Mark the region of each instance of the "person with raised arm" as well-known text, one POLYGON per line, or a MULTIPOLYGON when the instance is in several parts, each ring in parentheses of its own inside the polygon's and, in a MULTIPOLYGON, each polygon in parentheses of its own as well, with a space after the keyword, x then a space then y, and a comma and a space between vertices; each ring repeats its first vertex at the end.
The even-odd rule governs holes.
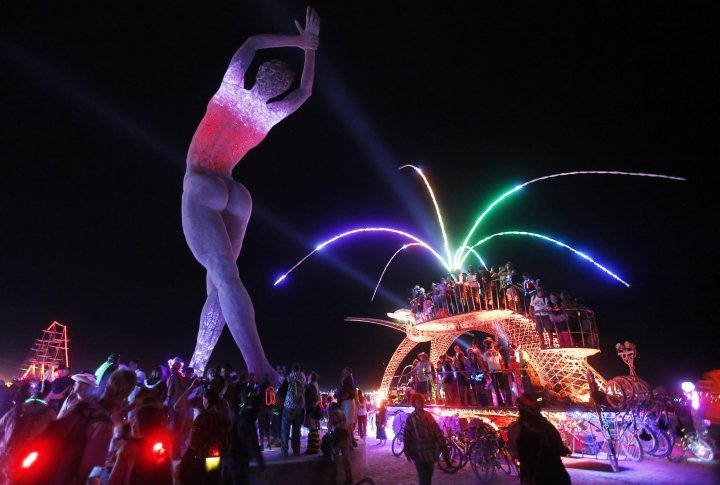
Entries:
POLYGON ((240 278, 237 263, 252 207, 250 192, 242 185, 232 179, 232 170, 251 148, 259 145, 273 126, 297 110, 311 95, 314 81, 315 51, 318 47, 320 19, 314 9, 307 7, 304 29, 296 20, 297 35, 256 35, 249 37, 234 55, 217 91, 208 104, 207 111, 195 133, 189 148, 182 200, 182 225, 187 242, 194 256, 207 271, 207 298, 201 313, 197 344, 189 365, 202 374, 226 322, 249 369, 277 381, 279 376, 266 357, 258 335, 252 301, 240 278), (259 66, 254 85, 250 90, 244 87, 245 75, 258 49, 296 47, 305 50, 305 59, 299 88, 279 100, 274 99, 285 93, 293 83, 294 74, 286 63, 272 59, 259 66))

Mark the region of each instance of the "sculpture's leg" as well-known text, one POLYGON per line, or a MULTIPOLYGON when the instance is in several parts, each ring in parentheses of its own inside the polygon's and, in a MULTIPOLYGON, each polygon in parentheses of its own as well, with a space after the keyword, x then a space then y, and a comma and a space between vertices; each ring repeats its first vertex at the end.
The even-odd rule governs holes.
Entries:
POLYGON ((221 310, 217 289, 213 287, 209 292, 201 313, 200 324, 196 346, 189 365, 199 374, 203 374, 210 356, 215 347, 224 327, 225 323, 224 317, 221 310))
POLYGON ((196 259, 206 268, 211 279, 216 288, 222 313, 244 358, 249 370, 261 375, 268 374, 271 380, 276 381, 278 376, 265 357, 256 327, 254 309, 248 293, 240 279, 236 261, 250 214, 251 208, 251 199, 246 189, 240 185, 217 177, 204 175, 192 175, 185 179, 182 209, 183 229, 189 245, 196 259))

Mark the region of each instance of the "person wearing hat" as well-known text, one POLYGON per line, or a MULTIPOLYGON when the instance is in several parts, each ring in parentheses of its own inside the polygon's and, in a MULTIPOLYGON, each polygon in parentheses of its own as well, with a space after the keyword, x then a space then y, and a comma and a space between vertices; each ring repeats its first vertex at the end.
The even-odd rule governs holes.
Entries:
POLYGON ((429 394, 431 381, 433 378, 433 373, 432 364, 430 363, 428 354, 424 352, 418 353, 418 362, 414 367, 413 371, 415 379, 417 392, 426 396, 426 399, 429 394))
POLYGON ((58 415, 58 419, 64 417, 76 404, 80 402, 92 400, 98 387, 96 379, 94 375, 90 373, 85 372, 78 374, 72 375, 71 378, 74 384, 70 393, 63 403, 58 415))
POLYGON ((512 456, 520 460, 520 477, 521 483, 564 485, 571 483, 570 477, 563 465, 561 457, 571 454, 570 450, 565 446, 558 431, 541 413, 542 396, 535 393, 524 393, 517 402, 520 417, 508 427, 509 446, 512 456))
POLYGON ((432 414, 424 410, 424 395, 417 393, 410 393, 410 403, 415 409, 407 419, 403 432, 404 452, 408 461, 415 464, 419 479, 420 485, 427 485, 431 483, 435 465, 439 452, 445 447, 445 438, 432 414))

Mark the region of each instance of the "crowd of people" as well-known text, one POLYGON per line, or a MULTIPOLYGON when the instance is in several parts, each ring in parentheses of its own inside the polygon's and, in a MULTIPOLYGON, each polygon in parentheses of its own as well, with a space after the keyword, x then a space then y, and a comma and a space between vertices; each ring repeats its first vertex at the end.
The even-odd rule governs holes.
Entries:
POLYGON ((0 384, 0 483, 75 484, 161 484, 247 483, 250 463, 254 460, 262 474, 266 468, 262 450, 279 449, 282 457, 310 454, 340 460, 348 483, 352 483, 350 454, 366 436, 369 412, 375 417, 379 443, 385 444, 387 417, 383 403, 375 404, 358 388, 351 368, 343 368, 337 388, 328 393, 320 393, 317 372, 304 373, 299 364, 292 365, 289 374, 283 367, 276 370, 285 377, 278 387, 266 377, 234 372, 230 365, 209 369, 200 377, 178 357, 153 368, 147 377, 135 360, 121 362, 119 355, 111 355, 96 373, 85 371, 73 374, 63 364, 42 379, 25 379, 8 386, 0 384), (307 429, 307 449, 301 450, 301 426, 307 429))
POLYGON ((407 398, 412 391, 425 396, 427 402, 451 406, 462 405, 469 405, 487 407, 511 407, 519 396, 526 390, 531 391, 532 387, 528 377, 521 365, 523 353, 511 343, 506 347, 500 342, 487 336, 480 347, 477 337, 473 339, 470 347, 463 351, 458 343, 453 346, 452 352, 441 356, 436 363, 431 362, 427 353, 421 352, 413 362, 409 375, 409 379, 400 399, 407 398))
POLYGON ((519 277, 511 261, 497 268, 492 267, 488 270, 482 269, 476 270, 470 265, 465 273, 460 270, 442 277, 439 282, 433 282, 429 291, 419 285, 408 290, 407 298, 414 316, 415 323, 421 323, 436 319, 475 311, 488 310, 508 309, 531 317, 535 322, 539 343, 542 348, 597 347, 597 341, 593 320, 594 316, 592 310, 581 304, 566 291, 547 291, 540 286, 540 279, 533 278, 527 273, 522 273, 519 277))

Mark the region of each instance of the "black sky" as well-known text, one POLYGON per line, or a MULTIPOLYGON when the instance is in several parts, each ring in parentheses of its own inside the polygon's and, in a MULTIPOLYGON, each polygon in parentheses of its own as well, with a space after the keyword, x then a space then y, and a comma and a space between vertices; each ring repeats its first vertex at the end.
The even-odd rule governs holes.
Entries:
MULTIPOLYGON (((440 199, 452 241, 458 243, 480 210, 502 191, 537 176, 569 170, 626 170, 687 176, 688 183, 609 177, 576 177, 535 184, 497 209, 483 231, 515 229, 549 233, 587 252, 631 281, 629 290, 564 250, 535 241, 499 238, 484 249, 488 260, 496 265, 509 259, 556 289, 566 288, 597 311, 604 352, 590 361, 608 378, 625 371, 611 346, 626 338, 639 345, 638 371, 654 384, 672 383, 717 367, 716 250, 713 178, 717 159, 718 100, 718 11, 713 2, 598 2, 559 7, 479 2, 320 2, 315 5, 323 19, 314 96, 301 110, 277 126, 238 166, 234 175, 252 191, 255 207, 239 262, 241 276, 254 299, 261 336, 271 362, 288 364, 297 360, 321 373, 323 385, 333 384, 342 365, 355 367, 361 386, 376 388, 385 363, 402 337, 391 330, 342 322, 345 315, 381 317, 398 306, 388 295, 404 296, 404 288, 417 282, 427 287, 442 271, 433 260, 416 251, 400 257, 385 278, 386 295, 371 303, 372 283, 401 240, 382 236, 344 242, 308 261, 279 288, 272 288, 272 280, 329 235, 359 225, 386 224, 412 231, 442 246, 433 212, 420 181, 411 172, 395 170, 404 163, 422 164, 440 199)), ((252 33, 294 33, 293 19, 303 16, 302 2, 148 2, 113 6, 3 3, 0 7, 0 81, 3 173, 0 182, 0 312, 4 332, 0 344, 0 368, 6 377, 20 364, 40 329, 56 320, 70 325, 72 368, 94 368, 111 352, 139 358, 145 368, 177 355, 190 359, 204 295, 204 273, 185 245, 180 223, 180 197, 186 147, 235 49, 252 33)), ((210 363, 242 365, 240 355, 226 330, 210 363)), ((278 56, 301 68, 301 51, 261 52, 258 61, 278 56)))

